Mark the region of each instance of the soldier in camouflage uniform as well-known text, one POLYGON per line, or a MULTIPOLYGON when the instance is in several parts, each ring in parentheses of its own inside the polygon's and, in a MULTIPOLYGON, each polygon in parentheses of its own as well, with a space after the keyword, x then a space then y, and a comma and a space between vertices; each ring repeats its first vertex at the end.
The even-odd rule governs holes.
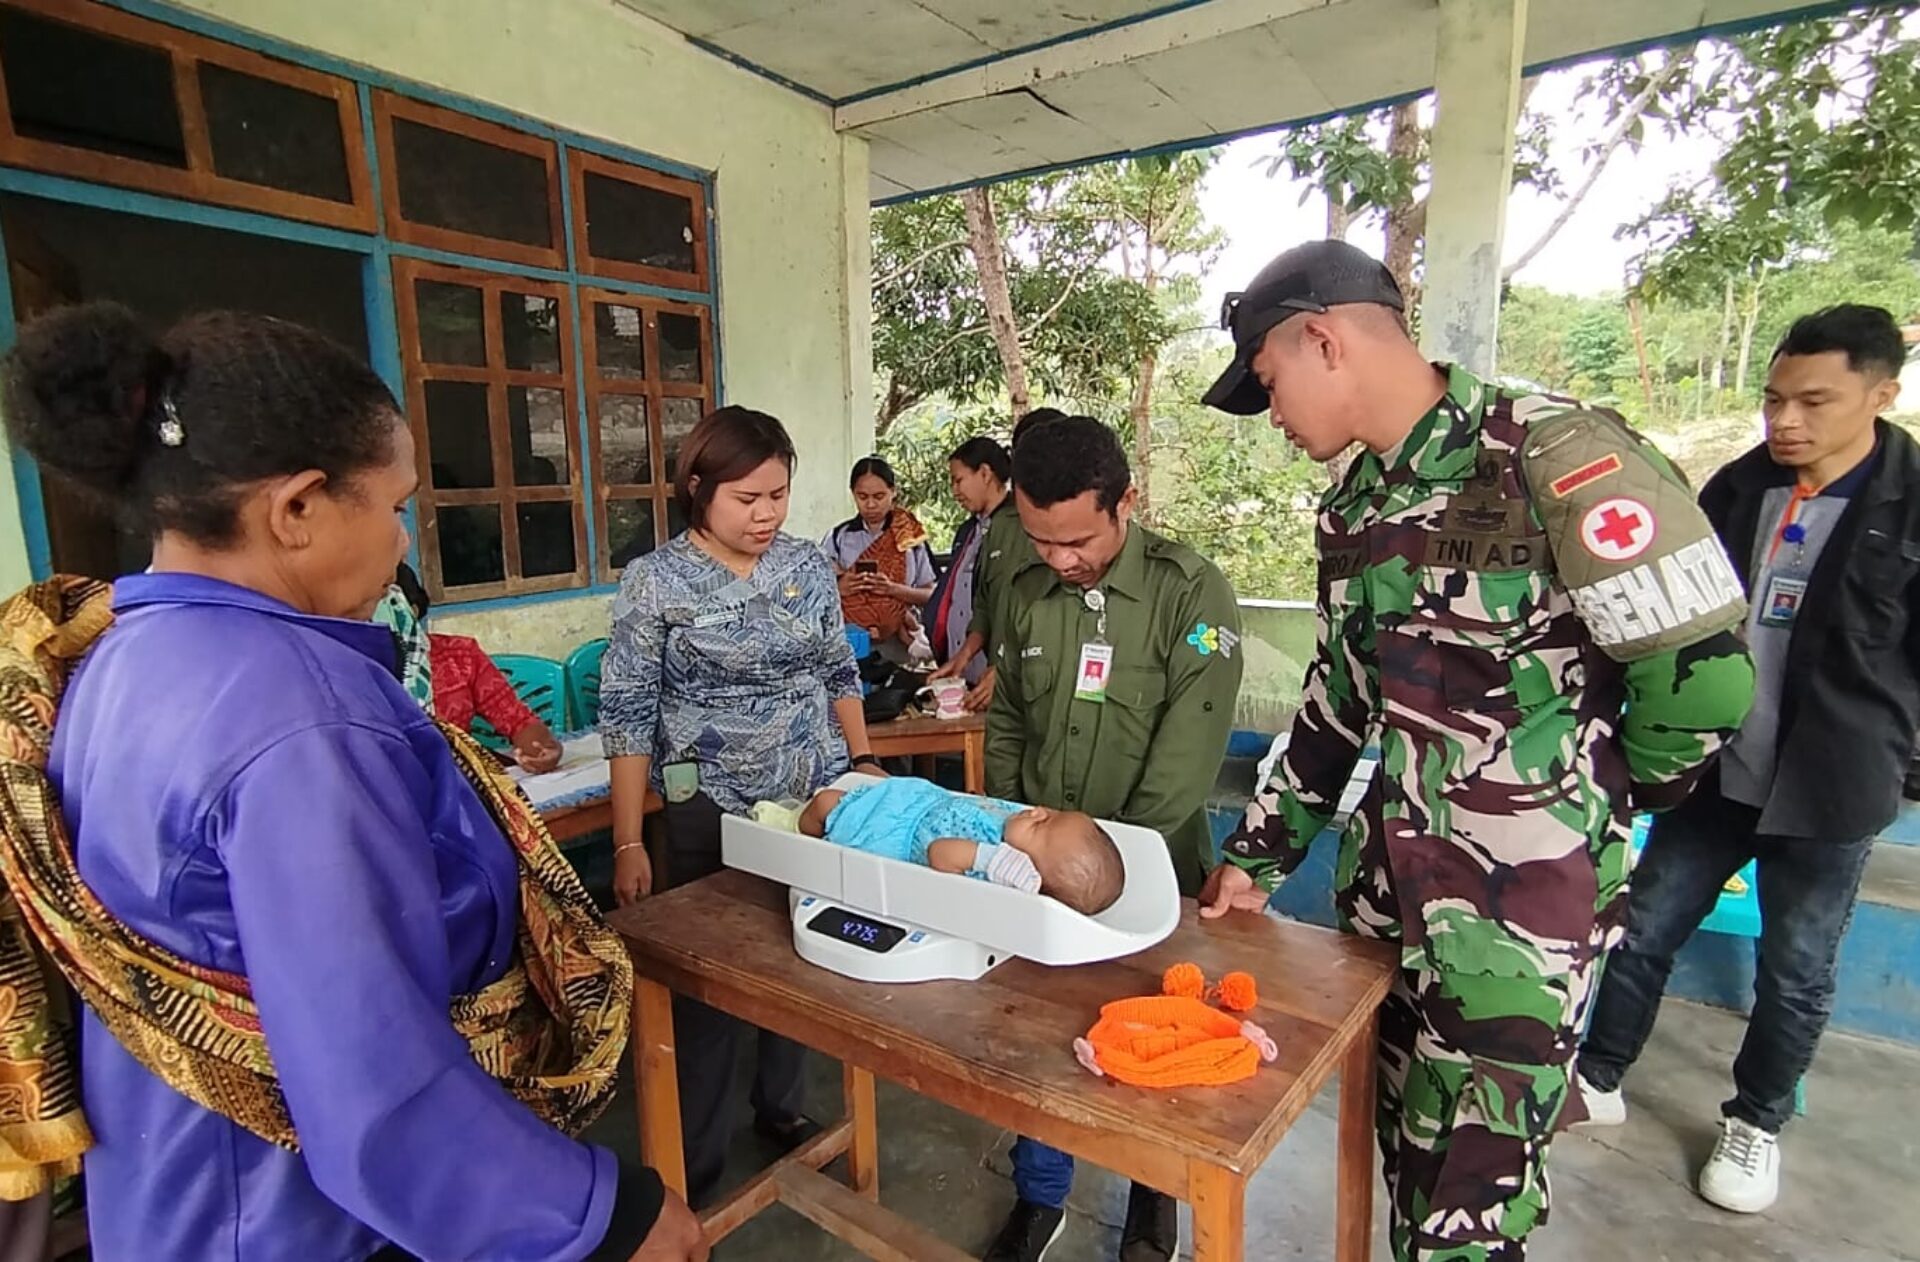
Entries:
POLYGON ((1326 495, 1320 517, 1319 646, 1285 756, 1257 794, 1202 894, 1204 915, 1259 908, 1327 824, 1362 749, 1378 743, 1382 768, 1344 834, 1336 868, 1338 914, 1348 931, 1402 944, 1402 973, 1380 1016, 1378 1133, 1390 1195, 1395 1258, 1514 1262, 1548 1209, 1545 1156, 1551 1136, 1579 1110, 1570 1070, 1597 966, 1622 931, 1631 811, 1676 804, 1750 705, 1753 671, 1737 632, 1746 609, 1739 582, 1680 474, 1614 415, 1558 398, 1516 395, 1420 357, 1401 323, 1402 297, 1385 267, 1343 243, 1325 241, 1282 254, 1222 314, 1238 353, 1206 402, 1239 415, 1264 411, 1315 459, 1330 459, 1356 440, 1365 446, 1343 483, 1326 495))

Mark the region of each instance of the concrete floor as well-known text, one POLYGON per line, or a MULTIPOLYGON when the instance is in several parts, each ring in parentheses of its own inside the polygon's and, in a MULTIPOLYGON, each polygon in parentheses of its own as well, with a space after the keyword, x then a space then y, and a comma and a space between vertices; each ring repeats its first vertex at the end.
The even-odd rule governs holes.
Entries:
MULTIPOLYGON (((1920 1048, 1829 1034, 1808 1082, 1809 1115, 1792 1123, 1783 1141, 1783 1195, 1770 1215, 1748 1218, 1718 1211, 1694 1195, 1691 1176, 1710 1151, 1743 1020, 1723 1010, 1669 1001, 1644 1059, 1627 1083, 1630 1117, 1624 1128, 1575 1131, 1556 1142, 1552 1163, 1555 1199, 1552 1222, 1533 1237, 1534 1262, 1861 1262, 1920 1261, 1920 1199, 1910 1191, 1920 1147, 1911 1126, 1920 1098, 1920 1048)), ((985 1248, 1011 1202, 1004 1133, 882 1082, 879 1093, 883 1203, 969 1251, 985 1248)), ((1329 1090, 1288 1135, 1249 1189, 1248 1262, 1331 1257, 1335 1098, 1329 1090)), ((1075 1190, 1067 1232, 1049 1255, 1050 1262, 1109 1262, 1125 1205, 1125 1184, 1104 1172, 1084 1169, 1075 1190)), ((862 1257, 780 1206, 759 1217, 714 1252, 718 1259, 823 1262, 862 1257)), ((624 1094, 590 1136, 623 1152, 637 1152, 631 1097, 624 1094)), ((826 1115, 837 1111, 838 1072, 824 1062, 815 1066, 813 1098, 826 1115)), ((742 1179, 772 1155, 744 1130, 733 1155, 742 1179)), ((1375 1258, 1387 1261, 1383 1215, 1375 1235, 1375 1258)))

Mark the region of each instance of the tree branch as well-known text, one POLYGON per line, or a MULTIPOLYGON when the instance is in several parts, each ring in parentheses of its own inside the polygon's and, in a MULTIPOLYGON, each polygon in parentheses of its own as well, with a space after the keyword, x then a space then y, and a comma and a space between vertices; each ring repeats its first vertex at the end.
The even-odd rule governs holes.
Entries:
POLYGON ((1021 417, 1031 408, 1025 358, 1010 294, 1003 243, 989 189, 971 188, 960 194, 967 224, 969 245, 976 260, 989 327, 1000 357, 1014 417, 1021 417))
POLYGON ((1076 290, 1081 280, 1093 270, 1094 265, 1089 264, 1072 275, 1053 304, 1040 314, 1024 328, 1020 330, 1020 337, 1024 339, 1030 337, 1041 328, 1057 313, 1076 290))
POLYGON ((918 362, 923 364, 939 358, 943 354, 964 339, 988 331, 989 327, 986 323, 968 325, 957 331, 920 357, 918 362))
POLYGON ((947 250, 969 244, 967 238, 961 237, 944 241, 923 251, 908 262, 872 281, 873 288, 878 289, 894 283, 935 255, 947 250))
POLYGON ((1613 154, 1627 138, 1634 123, 1643 116, 1664 88, 1674 81, 1690 63, 1687 58, 1675 56, 1658 74, 1653 76, 1615 121, 1581 183, 1568 198, 1556 216, 1533 243, 1514 262, 1502 269, 1502 281, 1509 280, 1543 251, 1570 220, 1584 199, 1593 189, 1613 154))

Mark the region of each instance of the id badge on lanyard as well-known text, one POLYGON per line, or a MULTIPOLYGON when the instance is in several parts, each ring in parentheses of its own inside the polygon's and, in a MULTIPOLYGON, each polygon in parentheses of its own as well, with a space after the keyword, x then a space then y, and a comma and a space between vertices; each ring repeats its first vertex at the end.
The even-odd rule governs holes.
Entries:
POLYGON ((1097 588, 1085 591, 1082 598, 1086 608, 1097 615, 1095 638, 1082 644, 1075 677, 1075 699, 1098 704, 1105 704, 1114 656, 1113 646, 1106 640, 1105 594, 1097 588))
POLYGON ((1780 629, 1791 628, 1803 606, 1809 582, 1805 557, 1807 534, 1806 526, 1799 520, 1796 510, 1806 497, 1797 486, 1769 555, 1769 566, 1776 566, 1769 577, 1758 608, 1758 623, 1763 626, 1780 629))
POLYGON ((1776 573, 1770 577, 1761 603, 1759 622, 1766 627, 1787 628, 1792 626, 1803 605, 1808 582, 1805 578, 1776 573))

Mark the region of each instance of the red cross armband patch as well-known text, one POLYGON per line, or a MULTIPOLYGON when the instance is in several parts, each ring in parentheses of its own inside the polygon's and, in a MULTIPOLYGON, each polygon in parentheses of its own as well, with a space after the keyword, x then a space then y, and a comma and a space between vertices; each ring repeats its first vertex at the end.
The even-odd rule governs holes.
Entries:
POLYGON ((1596 646, 1616 661, 1631 662, 1689 645, 1744 624, 1747 610, 1740 581, 1681 473, 1614 414, 1537 397, 1515 403, 1515 418, 1529 422, 1521 463, 1532 505, 1546 532, 1555 572, 1596 646))

